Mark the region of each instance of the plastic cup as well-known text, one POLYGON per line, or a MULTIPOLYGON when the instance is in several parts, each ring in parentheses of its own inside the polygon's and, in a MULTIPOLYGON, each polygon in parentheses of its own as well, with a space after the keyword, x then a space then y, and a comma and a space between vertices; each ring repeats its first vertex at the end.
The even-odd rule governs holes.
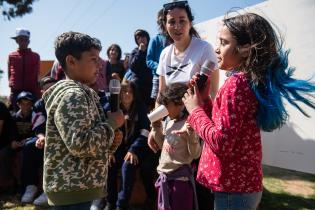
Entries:
POLYGON ((148 113, 148 117, 151 123, 152 123, 156 121, 163 118, 169 114, 167 108, 163 105, 161 105, 155 109, 149 114, 148 113))

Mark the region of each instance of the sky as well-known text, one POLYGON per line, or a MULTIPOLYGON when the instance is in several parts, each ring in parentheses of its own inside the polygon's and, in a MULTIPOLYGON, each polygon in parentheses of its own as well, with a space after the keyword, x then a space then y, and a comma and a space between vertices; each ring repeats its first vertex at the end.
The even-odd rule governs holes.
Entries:
MULTIPOLYGON (((31 33, 30 43, 29 47, 40 55, 41 60, 55 60, 53 46, 54 40, 58 34, 68 31, 76 31, 88 34, 99 39, 102 43, 103 49, 101 53, 101 58, 106 58, 106 50, 109 45, 113 43, 119 44, 122 49, 123 53, 131 52, 136 46, 133 35, 134 31, 141 29, 147 30, 152 38, 157 33, 156 14, 163 4, 169 0, 70 0, 38 0, 33 3, 33 12, 22 17, 13 19, 10 22, 0 15, 0 26, 1 30, 0 37, 0 68, 5 72, 0 80, 0 95, 9 95, 8 81, 7 77, 7 59, 9 53, 16 50, 17 46, 14 40, 9 37, 15 36, 15 28, 20 27, 29 29, 31 33)), ((189 3, 195 18, 194 23, 196 24, 223 15, 232 8, 245 8, 263 2, 263 0, 190 0, 189 3)))

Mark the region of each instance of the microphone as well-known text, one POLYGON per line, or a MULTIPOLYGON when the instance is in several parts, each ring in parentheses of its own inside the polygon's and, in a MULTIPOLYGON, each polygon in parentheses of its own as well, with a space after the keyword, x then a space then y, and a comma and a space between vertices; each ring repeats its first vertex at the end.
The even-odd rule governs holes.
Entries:
POLYGON ((111 79, 109 83, 109 89, 110 95, 109 102, 110 104, 111 112, 115 112, 119 110, 119 96, 121 88, 121 85, 119 80, 115 79, 111 79))
POLYGON ((197 85, 199 90, 202 90, 204 87, 207 80, 211 73, 211 72, 215 70, 214 67, 215 69, 215 63, 213 61, 209 60, 205 60, 205 61, 201 67, 200 72, 200 74, 197 80, 197 85))

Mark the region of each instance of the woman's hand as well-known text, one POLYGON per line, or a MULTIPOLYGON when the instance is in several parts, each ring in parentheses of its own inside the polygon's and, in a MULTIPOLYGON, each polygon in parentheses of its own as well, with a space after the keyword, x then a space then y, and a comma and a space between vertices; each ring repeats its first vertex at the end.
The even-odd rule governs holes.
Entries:
POLYGON ((127 153, 124 158, 124 160, 129 162, 134 165, 137 165, 139 162, 138 156, 135 154, 131 152, 127 152, 127 153))

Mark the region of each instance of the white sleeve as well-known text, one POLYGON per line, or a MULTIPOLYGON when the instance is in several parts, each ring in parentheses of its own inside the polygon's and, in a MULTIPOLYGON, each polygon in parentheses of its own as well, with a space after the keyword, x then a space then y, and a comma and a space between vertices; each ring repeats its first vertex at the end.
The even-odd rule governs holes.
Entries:
POLYGON ((206 47, 205 45, 202 57, 202 62, 203 64, 206 60, 210 60, 215 63, 215 69, 219 68, 218 67, 217 57, 215 53, 214 49, 211 44, 207 42, 206 47))
POLYGON ((165 76, 166 72, 166 67, 167 57, 167 53, 165 53, 169 50, 167 50, 168 48, 169 47, 165 48, 164 48, 161 53, 158 66, 156 72, 159 76, 165 76))

